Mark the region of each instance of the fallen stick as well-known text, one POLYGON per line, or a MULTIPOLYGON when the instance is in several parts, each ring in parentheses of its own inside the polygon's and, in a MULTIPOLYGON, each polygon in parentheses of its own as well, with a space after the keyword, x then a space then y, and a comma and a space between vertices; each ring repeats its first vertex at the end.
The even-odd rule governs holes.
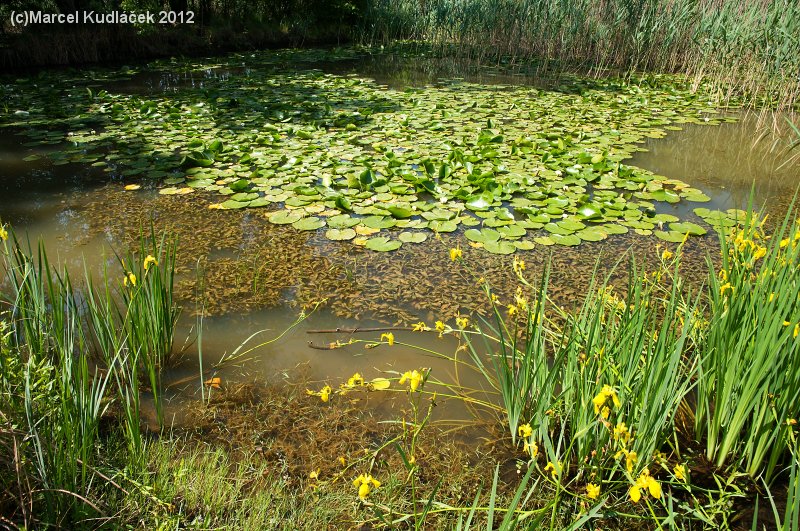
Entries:
POLYGON ((312 334, 339 333, 357 333, 372 332, 395 331, 413 331, 413 327, 369 327, 363 328, 359 327, 353 328, 340 328, 331 329, 307 330, 307 333, 312 334))

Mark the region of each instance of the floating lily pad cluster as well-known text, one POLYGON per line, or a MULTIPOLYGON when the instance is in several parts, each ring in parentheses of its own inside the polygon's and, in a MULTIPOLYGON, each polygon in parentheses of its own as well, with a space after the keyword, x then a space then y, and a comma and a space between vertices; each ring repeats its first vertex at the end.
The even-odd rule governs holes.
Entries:
MULTIPOLYGON (((656 211, 658 203, 702 202, 710 199, 697 188, 623 163, 646 137, 655 138, 684 123, 717 123, 713 102, 664 77, 660 85, 572 79, 550 90, 526 86, 477 85, 456 80, 397 92, 355 75, 331 75, 315 69, 296 70, 285 65, 292 55, 266 52, 209 64, 169 63, 174 70, 198 72, 198 77, 165 93, 133 94, 70 76, 66 88, 59 72, 3 82, 0 88, 9 110, 0 116, 1 127, 15 127, 30 138, 29 146, 56 145, 47 155, 55 164, 81 163, 103 168, 130 183, 153 182, 163 194, 213 193, 210 208, 233 209, 266 207, 270 222, 323 233, 329 240, 349 240, 375 251, 392 251, 406 244, 423 242, 433 233, 461 231, 471 244, 493 253, 506 254, 540 245, 575 245, 630 231, 674 241, 706 232, 702 227, 656 211), (235 72, 224 76, 209 75, 213 67, 235 72)), ((328 58, 324 52, 303 52, 297 56, 306 62, 328 58)))

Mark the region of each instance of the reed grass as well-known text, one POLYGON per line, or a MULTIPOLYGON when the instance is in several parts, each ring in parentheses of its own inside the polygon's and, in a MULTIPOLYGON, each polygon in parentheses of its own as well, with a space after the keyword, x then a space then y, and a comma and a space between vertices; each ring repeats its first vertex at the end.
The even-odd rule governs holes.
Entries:
POLYGON ((2 274, 10 289, 2 300, 0 351, 0 403, 3 414, 1 432, 12 436, 14 471, 18 486, 17 507, 27 527, 29 522, 59 526, 97 516, 101 510, 91 496, 101 475, 97 468, 104 460, 100 453, 99 423, 115 398, 122 415, 123 435, 127 443, 126 462, 128 473, 142 475, 146 470, 145 447, 140 427, 141 380, 149 382, 156 404, 160 404, 160 376, 170 357, 177 311, 172 300, 172 280, 174 273, 174 243, 143 238, 141 250, 154 253, 151 260, 129 257, 122 275, 129 283, 116 293, 107 274, 98 287, 87 272, 85 288, 75 288, 65 267, 52 265, 42 244, 35 249, 20 242, 12 230, 2 229, 2 274), (142 276, 134 283, 131 268, 142 276))
POLYGON ((797 295, 800 290, 800 228, 793 222, 797 211, 793 207, 775 233, 768 237, 764 232, 763 221, 752 214, 748 215, 743 229, 729 231, 722 239, 722 265, 718 272, 710 268, 708 295, 711 307, 710 324, 699 367, 696 429, 706 438, 706 456, 720 466, 731 461, 740 462, 748 474, 755 477, 763 473, 767 481, 772 478, 787 452, 787 437, 792 428, 788 422, 796 418, 800 394, 800 303, 797 295))
POLYGON ((462 55, 476 59, 509 62, 537 60, 542 69, 573 67, 601 74, 610 70, 672 72, 688 74, 698 83, 709 79, 722 94, 731 98, 746 96, 751 102, 788 107, 797 104, 800 93, 800 4, 791 0, 566 0, 554 1, 532 0, 371 0, 362 32, 363 41, 386 42, 401 39, 410 39, 432 44, 438 53, 462 55))

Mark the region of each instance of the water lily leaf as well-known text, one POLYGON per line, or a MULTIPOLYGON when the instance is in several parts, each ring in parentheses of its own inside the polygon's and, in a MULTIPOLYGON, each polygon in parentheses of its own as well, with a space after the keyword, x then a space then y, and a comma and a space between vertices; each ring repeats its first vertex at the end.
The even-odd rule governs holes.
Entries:
POLYGON ((395 226, 397 222, 393 218, 375 215, 366 217, 362 221, 363 225, 374 228, 381 229, 390 228, 395 226))
POLYGON ((458 223, 454 220, 443 221, 437 220, 433 220, 427 223, 430 229, 436 232, 443 233, 452 232, 456 231, 458 227, 458 223))
POLYGON ((356 237, 356 233, 354 229, 348 228, 338 229, 340 228, 331 228, 326 231, 325 236, 330 240, 339 241, 346 240, 350 240, 356 237))
POLYGON ((679 223, 670 223, 669 226, 672 231, 681 232, 679 233, 701 236, 707 233, 706 229, 696 224, 688 222, 681 222, 679 223))
POLYGON ((491 241, 498 241, 501 236, 500 232, 489 228, 484 228, 479 230, 477 229, 470 229, 464 232, 464 236, 469 240, 481 243, 485 243, 491 241))
POLYGON ((402 246, 402 242, 397 240, 392 240, 387 237, 375 237, 367 240, 365 247, 373 251, 386 252, 397 250, 402 246))
POLYGON ((698 190, 694 190, 690 192, 683 193, 682 196, 685 200, 692 202, 708 202, 712 199, 707 195, 698 190))
POLYGON ((606 224, 602 225, 602 229, 609 235, 614 234, 625 234, 629 232, 628 228, 617 224, 606 224))
POLYGON ((496 228, 498 232, 505 238, 518 238, 523 236, 526 234, 526 230, 522 227, 516 224, 496 228))
POLYGON ((428 236, 423 232, 412 232, 407 231, 399 233, 398 237, 399 240, 405 243, 421 243, 427 240, 428 236))
POLYGON ((515 252, 517 248, 513 243, 504 240, 498 241, 490 241, 492 240, 483 242, 483 248, 487 251, 493 254, 507 255, 515 252))
POLYGON ((577 235, 573 235, 552 234, 550 237, 555 244, 567 246, 576 246, 580 244, 581 240, 577 235))
POLYGON ((406 219, 412 217, 415 213, 412 209, 394 206, 390 206, 386 208, 392 215, 394 217, 398 219, 406 219))
POLYGON ((326 222, 318 217, 307 217, 298 220, 292 223, 292 226, 296 229, 305 231, 316 230, 325 226, 326 222))
POLYGON ((349 228, 359 224, 361 220, 354 218, 347 214, 341 214, 329 217, 327 221, 329 227, 334 228, 342 229, 343 228, 349 228))
POLYGON ((576 232, 574 235, 585 241, 592 241, 594 242, 603 240, 608 237, 608 233, 602 229, 598 227, 589 227, 576 232))
POLYGON ((465 204, 467 208, 473 211, 485 211, 489 209, 494 200, 494 198, 492 194, 488 192, 484 192, 483 194, 470 196, 467 200, 465 204))
POLYGON ((556 223, 550 223, 544 224, 544 229, 552 234, 556 234, 565 235, 571 234, 575 231, 572 229, 565 228, 556 223))
POLYGON ((269 216, 269 221, 274 224, 291 224, 301 219, 303 216, 300 212, 296 211, 285 210, 281 210, 274 213, 269 216))
POLYGON ((243 201, 227 200, 219 205, 219 208, 225 210, 241 209, 249 206, 250 202, 248 201, 243 201))
POLYGON ((555 241, 551 238, 553 237, 545 236, 541 236, 543 237, 538 237, 534 238, 535 242, 541 245, 547 246, 551 246, 555 244, 555 241))
POLYGON ((517 249, 520 250, 531 250, 535 248, 535 244, 531 241, 525 240, 518 240, 513 242, 512 242, 517 249))
POLYGON ((668 242, 679 243, 683 242, 687 234, 675 231, 665 231, 657 230, 653 232, 656 237, 660 239, 668 242))

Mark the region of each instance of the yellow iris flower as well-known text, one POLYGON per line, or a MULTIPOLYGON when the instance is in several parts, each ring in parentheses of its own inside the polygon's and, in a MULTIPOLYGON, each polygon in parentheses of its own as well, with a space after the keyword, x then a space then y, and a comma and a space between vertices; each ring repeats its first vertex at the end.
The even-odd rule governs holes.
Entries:
POLYGON ((376 488, 380 488, 381 482, 375 479, 370 475, 360 474, 353 482, 354 486, 358 487, 358 496, 362 501, 366 499, 373 487, 376 488))
POLYGON ((456 261, 457 259, 461 259, 463 255, 462 250, 458 247, 454 248, 451 248, 449 252, 450 257, 451 261, 456 261))
POLYGON ((402 376, 399 382, 400 385, 404 385, 406 381, 409 381, 410 388, 412 392, 417 391, 421 383, 423 378, 423 374, 416 370, 410 371, 406 371, 402 376))
POLYGON ((153 265, 158 266, 158 262, 156 258, 151 255, 148 255, 145 259, 143 265, 143 267, 145 271, 149 270, 150 266, 153 265))
POLYGON ((393 333, 389 332, 387 333, 383 333, 381 336, 381 340, 387 339, 386 340, 389 346, 391 346, 394 344, 394 337, 393 333))
POLYGON ((600 486, 592 483, 586 484, 586 494, 589 499, 596 499, 600 494, 601 490, 600 486))

